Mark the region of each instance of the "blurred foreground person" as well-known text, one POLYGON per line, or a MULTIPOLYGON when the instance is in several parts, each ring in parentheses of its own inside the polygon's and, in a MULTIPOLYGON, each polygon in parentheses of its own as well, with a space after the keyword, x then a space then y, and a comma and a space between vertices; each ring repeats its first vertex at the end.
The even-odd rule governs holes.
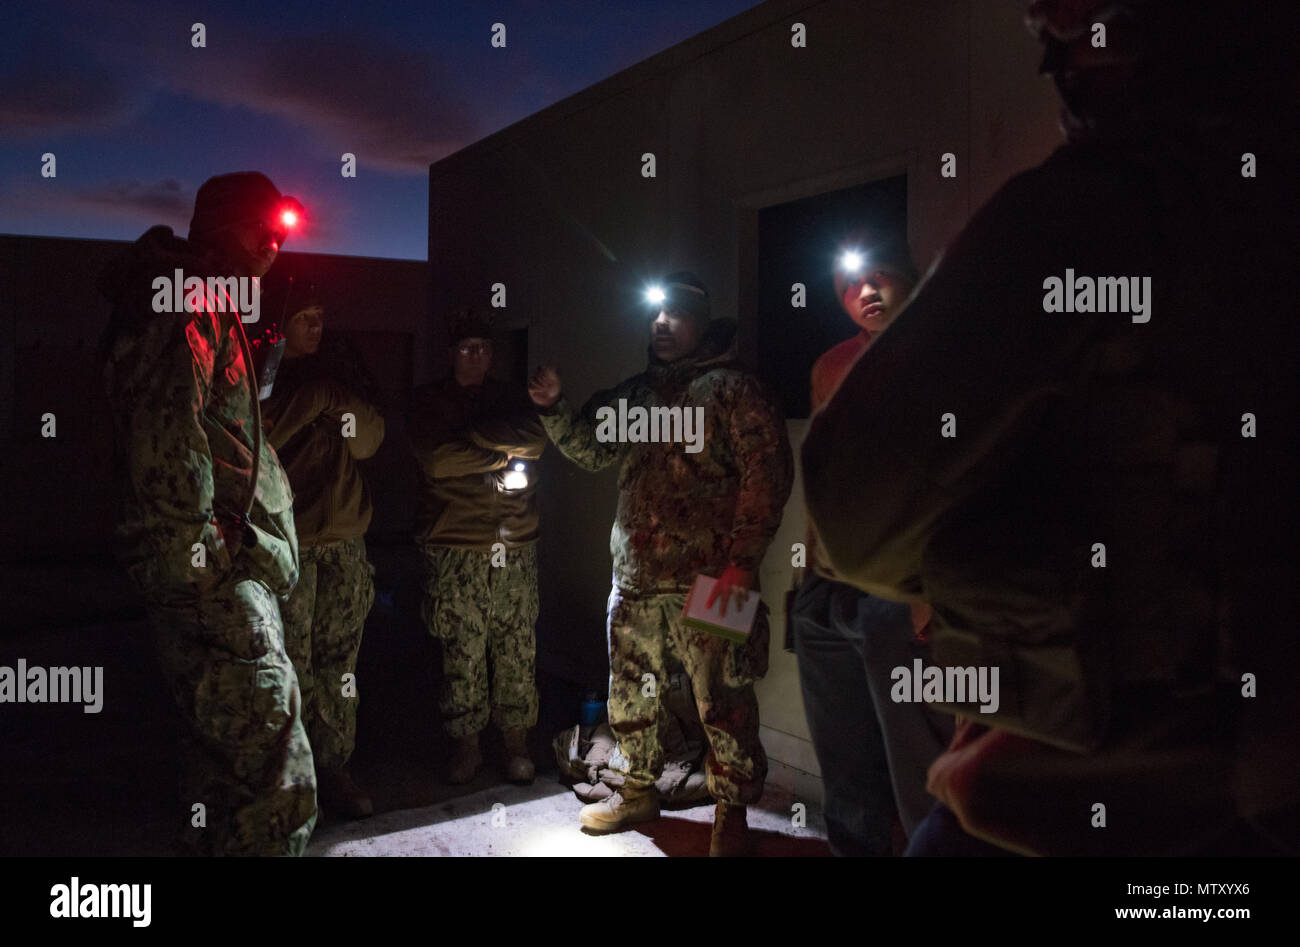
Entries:
POLYGON ((285 347, 272 394, 262 408, 269 441, 280 459, 295 493, 294 516, 300 551, 300 578, 283 611, 287 651, 294 664, 302 695, 302 717, 311 742, 321 807, 349 818, 372 815, 373 802, 354 782, 347 766, 354 749, 359 692, 355 675, 358 651, 374 595, 373 568, 367 558, 364 537, 373 513, 370 495, 356 461, 372 457, 383 441, 386 423, 366 392, 354 390, 358 369, 345 370, 343 353, 321 353, 325 312, 322 295, 313 286, 295 306, 284 327, 285 347))
POLYGON ((300 694, 292 664, 286 654, 279 606, 298 578, 298 552, 289 482, 263 435, 252 361, 239 310, 250 286, 270 268, 300 205, 283 197, 265 175, 245 172, 210 178, 199 190, 187 240, 178 239, 168 227, 152 227, 104 274, 100 286, 114 307, 103 345, 104 375, 115 427, 115 458, 122 511, 115 531, 118 555, 146 600, 160 665, 188 728, 186 773, 181 800, 188 826, 182 842, 190 852, 235 855, 301 855, 316 820, 313 756, 300 717, 300 694), (211 277, 231 282, 196 290, 171 286, 179 270, 184 283, 211 277), (189 306, 172 306, 172 292, 184 294, 189 306))
POLYGON ((490 717, 503 734, 509 781, 529 784, 536 773, 525 738, 538 719, 538 697, 535 679, 535 626, 538 614, 536 543, 540 534, 535 462, 547 444, 544 431, 523 387, 488 377, 493 355, 491 322, 468 311, 453 324, 452 351, 453 375, 415 392, 409 430, 410 442, 419 466, 422 490, 416 533, 423 554, 425 578, 423 616, 430 634, 441 641, 444 677, 439 701, 444 730, 455 742, 447 778, 452 785, 470 782, 482 764, 479 737, 490 717))
POLYGON ((1294 24, 1280 6, 1249 1, 1034 2, 1028 20, 1047 48, 1043 65, 1064 98, 1067 141, 1042 166, 1014 177, 976 214, 894 323, 855 365, 813 427, 804 449, 808 502, 821 545, 838 575, 872 593, 932 604, 935 659, 949 671, 1000 672, 997 698, 979 707, 945 684, 943 696, 962 719, 952 745, 930 770, 930 788, 943 802, 912 839, 912 855, 999 849, 1038 854, 1155 854, 1295 852, 1298 784, 1296 513, 1297 347, 1294 276, 1294 24))
POLYGON ((725 602, 757 593, 757 568, 779 525, 792 482, 792 457, 783 417, 758 380, 741 369, 735 355, 735 320, 712 321, 704 285, 691 273, 670 275, 658 298, 647 369, 610 390, 598 392, 577 412, 563 395, 559 375, 547 366, 536 371, 529 390, 551 439, 568 458, 591 472, 619 463, 619 502, 610 542, 615 574, 607 611, 610 664, 609 723, 628 766, 622 791, 580 810, 581 825, 603 833, 658 818, 659 802, 654 784, 664 765, 658 737, 666 712, 659 690, 667 680, 667 657, 675 652, 689 678, 710 746, 707 768, 708 789, 717 801, 710 855, 740 855, 748 847, 747 805, 761 796, 768 763, 760 741, 754 684, 767 670, 769 628, 763 607, 748 641, 739 645, 682 623, 685 596, 700 573, 719 579, 713 593, 725 602), (599 417, 653 407, 676 409, 682 421, 676 432, 687 441, 620 439, 614 425, 599 417))
MULTIPOLYGON (((923 637, 930 618, 930 608, 920 601, 909 605, 876 597, 835 579, 820 561, 813 535, 807 541, 809 567, 796 596, 791 618, 803 700, 824 783, 824 810, 830 847, 838 856, 890 855, 894 812, 909 837, 935 802, 926 790, 926 771, 952 736, 952 718, 921 705, 896 703, 890 699, 892 669, 930 658, 923 637)), ((835 266, 834 283, 839 307, 859 331, 823 354, 813 366, 811 381, 811 404, 814 414, 826 404, 851 366, 899 313, 918 278, 905 243, 860 232, 847 238, 835 266)), ((925 366, 916 366, 916 377, 925 377, 925 366)), ((872 484, 862 483, 863 492, 870 497, 872 484)))

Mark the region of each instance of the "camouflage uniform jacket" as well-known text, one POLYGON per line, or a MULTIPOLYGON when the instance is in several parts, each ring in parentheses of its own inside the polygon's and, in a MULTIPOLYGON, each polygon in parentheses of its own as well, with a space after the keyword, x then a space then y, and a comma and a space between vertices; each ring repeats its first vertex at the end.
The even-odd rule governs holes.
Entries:
POLYGON ((101 278, 100 289, 114 307, 103 345, 104 376, 115 427, 115 450, 121 506, 116 532, 119 557, 146 597, 169 599, 205 593, 236 568, 281 596, 289 594, 298 577, 298 549, 289 483, 271 447, 254 432, 254 387, 240 345, 238 313, 213 311, 210 302, 197 312, 154 313, 152 280, 182 270, 186 278, 231 275, 165 227, 153 227, 101 278), (257 542, 243 547, 234 563, 214 515, 217 510, 239 513, 252 473, 252 452, 260 442, 258 479, 250 516, 257 542), (201 559, 193 545, 205 547, 201 559))
POLYGON ((524 390, 489 377, 481 386, 463 387, 452 376, 416 390, 408 429, 411 447, 420 468, 421 498, 415 533, 420 542, 456 548, 487 551, 498 541, 513 549, 535 542, 539 535, 539 516, 536 497, 536 469, 531 470, 525 488, 504 490, 504 480, 508 459, 535 460, 542 455, 547 437, 524 390))
POLYGON ((374 456, 385 436, 385 420, 373 404, 347 387, 320 355, 308 355, 281 362, 272 396, 261 406, 268 441, 276 451, 295 491, 294 518, 300 546, 317 546, 364 536, 373 516, 372 499, 357 462, 374 456), (351 436, 343 436, 344 415, 351 415, 351 436))
POLYGON ((610 540, 615 585, 624 592, 639 594, 679 592, 689 588, 698 573, 717 577, 731 563, 754 573, 777 529, 792 486, 792 454, 782 413, 758 379, 740 369, 735 356, 735 321, 718 320, 711 324, 695 354, 666 364, 651 356, 649 368, 614 388, 596 393, 576 414, 565 397, 540 416, 556 446, 575 463, 594 472, 620 461, 618 505, 610 540), (622 398, 628 406, 704 408, 703 450, 689 454, 682 443, 622 443, 597 440, 597 410, 607 405, 617 411, 622 398))

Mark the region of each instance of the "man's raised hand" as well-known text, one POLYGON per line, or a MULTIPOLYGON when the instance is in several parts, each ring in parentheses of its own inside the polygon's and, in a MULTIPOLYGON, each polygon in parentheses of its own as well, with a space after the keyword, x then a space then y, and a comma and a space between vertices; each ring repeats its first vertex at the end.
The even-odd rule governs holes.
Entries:
POLYGON ((555 369, 549 366, 540 366, 531 377, 528 388, 530 398, 538 407, 549 408, 559 399, 561 392, 561 381, 555 369))

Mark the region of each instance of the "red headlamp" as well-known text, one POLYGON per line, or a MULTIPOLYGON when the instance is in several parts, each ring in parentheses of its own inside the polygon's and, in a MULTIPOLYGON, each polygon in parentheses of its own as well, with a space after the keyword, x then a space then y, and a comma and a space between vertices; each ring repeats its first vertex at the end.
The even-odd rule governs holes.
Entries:
POLYGON ((282 246, 289 233, 298 227, 302 222, 305 216, 305 210, 300 202, 295 198, 285 195, 272 211, 271 220, 263 224, 264 229, 272 236, 278 246, 282 246))

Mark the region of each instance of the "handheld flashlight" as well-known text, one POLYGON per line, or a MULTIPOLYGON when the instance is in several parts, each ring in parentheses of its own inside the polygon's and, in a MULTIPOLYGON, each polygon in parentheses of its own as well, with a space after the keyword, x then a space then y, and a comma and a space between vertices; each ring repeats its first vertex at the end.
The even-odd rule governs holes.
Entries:
POLYGON ((656 285, 648 288, 645 295, 648 302, 652 304, 662 304, 666 299, 666 294, 664 290, 661 286, 656 285))
POLYGON ((529 481, 526 469, 525 464, 521 462, 515 462, 512 469, 507 470, 504 475, 502 484, 504 489, 508 491, 522 489, 526 487, 529 481))

